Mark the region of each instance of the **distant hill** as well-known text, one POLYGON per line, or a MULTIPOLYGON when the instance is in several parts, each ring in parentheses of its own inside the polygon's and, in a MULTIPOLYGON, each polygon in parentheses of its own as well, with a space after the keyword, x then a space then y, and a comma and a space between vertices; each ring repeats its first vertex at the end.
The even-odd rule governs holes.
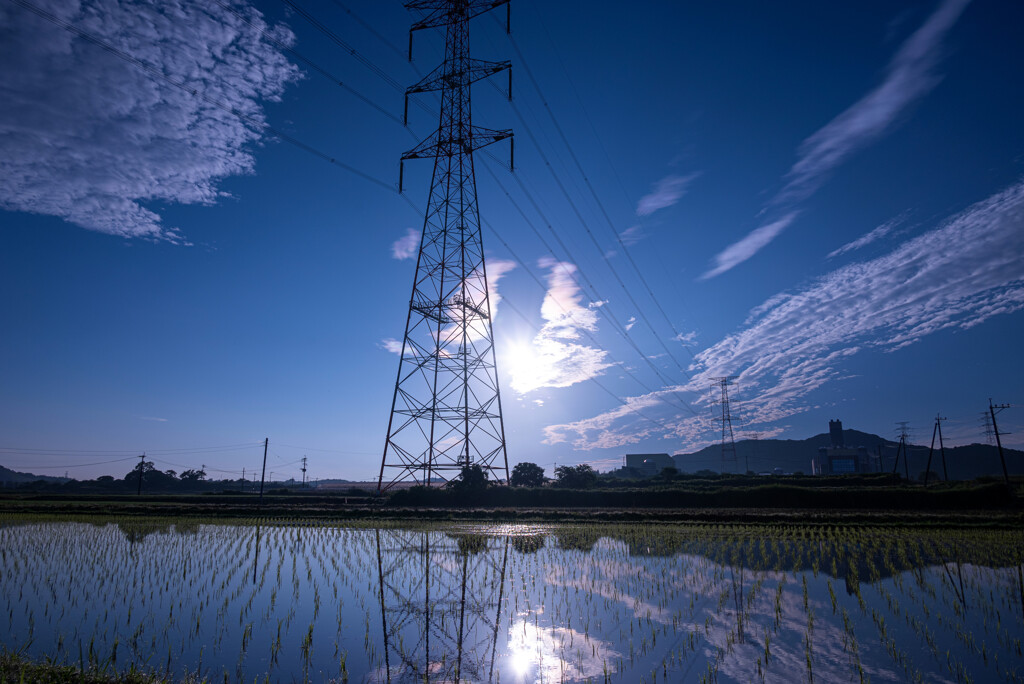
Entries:
POLYGON ((15 471, 0 465, 0 483, 17 483, 41 481, 60 483, 69 481, 69 478, 40 475, 15 471))
MULTIPOLYGON (((779 467, 786 473, 800 472, 811 474, 811 460, 817 456, 819 448, 832 445, 829 433, 822 433, 803 440, 740 440, 736 442, 736 471, 770 472, 779 467)), ((1002 476, 1002 470, 996 446, 984 444, 973 444, 945 449, 947 468, 950 479, 971 479, 985 475, 1002 476)), ((876 469, 878 465, 877 458, 881 447, 881 470, 888 472, 892 470, 898 446, 896 442, 876 435, 855 430, 843 430, 844 444, 850 448, 865 447, 876 469)), ((673 455, 676 465, 681 472, 693 472, 703 469, 721 471, 721 445, 713 445, 695 452, 673 455)), ((909 472, 913 479, 926 468, 928 456, 928 445, 910 445, 909 472)), ((1024 474, 1024 451, 1004 449, 1009 474, 1024 474)), ((936 447, 931 470, 942 477, 941 457, 936 447)), ((898 471, 904 473, 902 456, 898 471)))

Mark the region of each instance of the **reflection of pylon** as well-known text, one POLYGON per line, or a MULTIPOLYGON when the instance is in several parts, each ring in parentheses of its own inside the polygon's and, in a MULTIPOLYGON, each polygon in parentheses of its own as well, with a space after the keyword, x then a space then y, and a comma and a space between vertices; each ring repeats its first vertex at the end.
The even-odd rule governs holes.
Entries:
POLYGON ((714 382, 711 388, 720 387, 721 395, 721 417, 717 419, 721 424, 721 470, 724 474, 728 466, 734 466, 736 462, 736 450, 732 426, 732 420, 728 388, 737 376, 723 376, 711 378, 714 382))
POLYGON ((378 529, 376 533, 382 630, 384 639, 385 670, 380 677, 381 682, 472 681, 493 681, 496 651, 509 548, 508 537, 502 541, 480 535, 449 535, 420 531, 378 529))

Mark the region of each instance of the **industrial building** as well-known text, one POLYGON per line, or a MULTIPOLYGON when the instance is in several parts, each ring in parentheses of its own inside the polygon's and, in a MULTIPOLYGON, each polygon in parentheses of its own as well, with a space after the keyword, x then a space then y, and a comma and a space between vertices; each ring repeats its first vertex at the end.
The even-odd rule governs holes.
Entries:
POLYGON ((644 477, 654 476, 659 474, 666 468, 675 468, 676 464, 670 455, 666 453, 659 453, 657 454, 627 454, 625 458, 625 467, 635 470, 644 477))
POLYGON ((847 448, 844 443, 842 423, 838 420, 829 420, 829 430, 831 446, 818 448, 818 457, 812 460, 812 473, 816 475, 826 475, 870 472, 870 463, 866 447, 847 448))

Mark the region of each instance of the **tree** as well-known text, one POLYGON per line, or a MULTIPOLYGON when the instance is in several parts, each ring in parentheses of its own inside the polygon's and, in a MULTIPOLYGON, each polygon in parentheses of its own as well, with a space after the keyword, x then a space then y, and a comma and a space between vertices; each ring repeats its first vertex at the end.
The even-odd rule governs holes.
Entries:
POLYGON ((677 468, 673 467, 666 467, 662 469, 660 475, 661 479, 667 481, 671 481, 675 479, 679 476, 679 472, 677 468))
POLYGON ((478 464, 473 464, 462 467, 459 478, 449 482, 446 487, 456 495, 457 499, 463 503, 478 503, 484 496, 491 483, 488 479, 485 470, 478 464))
POLYGON ((587 489, 593 486, 597 481, 597 474, 591 466, 587 464, 582 464, 574 466, 560 466, 555 469, 556 481, 557 486, 572 489, 587 489))
POLYGON ((545 480, 544 469, 536 464, 528 462, 523 462, 518 464, 513 468, 510 479, 510 485, 517 487, 538 487, 543 485, 545 480))
POLYGON ((206 476, 205 470, 188 469, 182 472, 180 476, 180 480, 193 483, 205 480, 206 476))

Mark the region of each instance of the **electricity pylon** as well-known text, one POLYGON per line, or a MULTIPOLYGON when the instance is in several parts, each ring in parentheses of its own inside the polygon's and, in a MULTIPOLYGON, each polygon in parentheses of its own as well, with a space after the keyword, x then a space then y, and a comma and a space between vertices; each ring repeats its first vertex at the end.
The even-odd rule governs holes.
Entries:
POLYGON ((464 466, 479 465, 492 480, 508 481, 507 454, 494 349, 490 297, 485 266, 473 160, 473 151, 513 136, 511 130, 491 130, 471 124, 471 83, 511 68, 508 61, 494 62, 470 58, 468 20, 506 4, 509 0, 415 0, 404 5, 422 16, 410 28, 410 60, 413 32, 431 28, 444 30, 446 37, 445 61, 405 93, 441 92, 439 127, 429 137, 401 157, 399 186, 402 190, 405 160, 427 158, 435 160, 378 484, 380 492, 403 480, 425 485, 456 478, 464 466))
POLYGON ((901 452, 903 454, 905 470, 905 477, 907 482, 909 482, 909 422, 905 421, 901 421, 896 423, 899 428, 899 442, 897 447, 896 458, 894 463, 893 474, 896 474, 901 452))
POLYGON ((737 376, 723 376, 711 378, 714 382, 711 388, 720 387, 721 391, 721 416, 718 420, 721 424, 721 457, 722 463, 721 470, 724 474, 727 464, 736 464, 736 450, 732 425, 732 419, 730 407, 730 400, 728 394, 728 388, 737 376))
POLYGON ((924 483, 927 487, 930 475, 930 468, 935 444, 936 434, 938 437, 943 468, 943 477, 944 481, 949 481, 945 455, 943 438, 941 428, 941 422, 948 419, 937 415, 936 417, 931 444, 929 451, 928 462, 926 466, 924 483))

